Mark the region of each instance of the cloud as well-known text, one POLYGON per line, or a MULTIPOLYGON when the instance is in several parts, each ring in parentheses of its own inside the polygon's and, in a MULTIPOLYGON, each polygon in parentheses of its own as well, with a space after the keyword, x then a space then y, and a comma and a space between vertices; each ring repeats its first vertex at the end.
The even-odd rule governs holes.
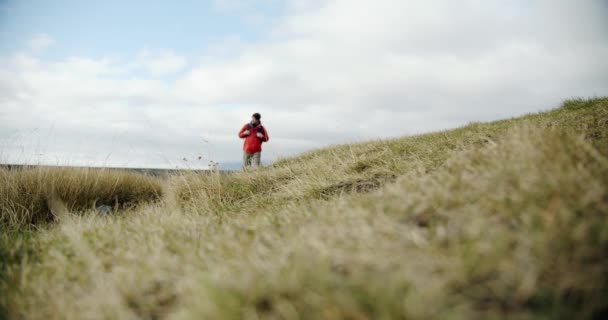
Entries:
MULTIPOLYGON (((358 122, 355 115, 385 110, 396 113, 394 119, 404 119, 400 131, 379 131, 364 125, 364 136, 386 136, 431 130, 446 125, 458 125, 479 117, 485 120, 548 107, 567 96, 605 93, 607 63, 599 57, 606 52, 606 22, 600 1, 574 7, 569 1, 539 1, 509 6, 503 2, 466 1, 458 4, 447 1, 376 1, 372 6, 368 1, 336 0, 326 2, 315 9, 295 10, 277 26, 276 40, 244 48, 238 57, 226 60, 221 57, 207 57, 204 62, 178 83, 181 95, 199 103, 228 103, 246 105, 262 105, 274 111, 284 108, 298 109, 321 105, 351 116, 349 123, 358 122), (408 121, 425 116, 427 121, 408 121)), ((299 9, 299 2, 295 1, 294 7, 299 9)))
MULTIPOLYGON (((0 60, 0 142, 4 140, 6 157, 31 159, 35 145, 41 145, 44 153, 74 161, 107 162, 116 165, 183 165, 181 158, 187 157, 189 166, 204 165, 211 159, 222 162, 239 161, 240 142, 235 133, 253 112, 260 112, 272 138, 263 155, 267 160, 330 144, 399 136, 463 125, 469 122, 497 119, 554 107, 562 100, 574 96, 608 95, 608 60, 600 58, 608 55, 608 10, 601 0, 576 3, 569 1, 453 1, 347 0, 308 1, 286 0, 286 11, 263 41, 249 43, 233 37, 215 44, 199 59, 186 60, 181 53, 163 49, 144 49, 135 57, 121 59, 82 57, 71 57, 55 62, 43 61, 29 54, 17 54, 0 60), (194 159, 203 154, 203 163, 194 159)), ((229 5, 248 7, 246 2, 229 5)))
POLYGON ((38 52, 42 51, 53 44, 54 43, 54 39, 50 36, 49 35, 44 33, 41 33, 34 36, 27 42, 28 48, 34 52, 38 52))
POLYGON ((144 49, 139 53, 136 63, 139 65, 152 75, 157 76, 168 75, 176 73, 180 71, 186 67, 187 63, 186 59, 183 57, 170 50, 156 50, 144 49))

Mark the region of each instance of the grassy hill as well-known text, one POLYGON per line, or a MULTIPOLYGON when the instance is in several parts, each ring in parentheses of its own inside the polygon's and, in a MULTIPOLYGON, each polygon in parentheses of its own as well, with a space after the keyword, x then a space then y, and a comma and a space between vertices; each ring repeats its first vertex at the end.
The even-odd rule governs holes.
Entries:
POLYGON ((457 129, 403 138, 329 147, 279 161, 264 169, 227 175, 185 174, 162 180, 126 172, 97 170, 39 169, 16 171, 0 170, 0 317, 35 319, 532 319, 600 319, 608 316, 608 97, 588 100, 570 100, 556 110, 492 123, 476 123, 457 129), (99 215, 93 208, 102 202, 115 208, 111 215, 99 215))

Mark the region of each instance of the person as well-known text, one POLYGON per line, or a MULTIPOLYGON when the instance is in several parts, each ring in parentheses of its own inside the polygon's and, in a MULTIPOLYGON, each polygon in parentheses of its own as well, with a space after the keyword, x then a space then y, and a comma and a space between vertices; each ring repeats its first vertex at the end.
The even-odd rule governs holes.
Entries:
POLYGON ((262 116, 258 113, 254 113, 250 122, 244 125, 238 134, 239 138, 244 139, 243 152, 243 168, 245 169, 250 166, 259 168, 261 160, 262 143, 267 142, 269 138, 267 131, 262 125, 260 120, 262 116))

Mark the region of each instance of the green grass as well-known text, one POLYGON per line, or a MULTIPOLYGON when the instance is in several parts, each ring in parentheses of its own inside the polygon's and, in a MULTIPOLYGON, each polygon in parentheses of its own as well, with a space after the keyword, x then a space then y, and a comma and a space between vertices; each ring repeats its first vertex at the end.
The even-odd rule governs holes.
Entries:
POLYGON ((36 319, 106 318, 143 319, 602 319, 608 312, 608 98, 569 100, 556 110, 492 123, 475 123, 461 128, 417 136, 330 147, 282 160, 267 168, 228 175, 184 174, 162 181, 125 173, 95 173, 66 171, 59 174, 44 170, 25 172, 3 172, 0 189, 4 233, 0 237, 0 317, 36 319), (90 207, 99 199, 118 203, 116 213, 109 217, 98 216, 90 207), (34 196, 19 194, 17 185, 34 185, 34 196))

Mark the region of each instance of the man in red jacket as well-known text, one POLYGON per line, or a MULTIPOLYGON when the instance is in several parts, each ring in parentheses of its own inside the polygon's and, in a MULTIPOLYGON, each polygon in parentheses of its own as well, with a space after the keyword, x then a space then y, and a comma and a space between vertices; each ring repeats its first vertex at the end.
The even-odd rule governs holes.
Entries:
POLYGON ((243 168, 247 168, 248 166, 259 167, 261 160, 262 143, 268 141, 269 137, 266 129, 262 126, 260 120, 262 116, 258 113, 254 113, 252 116, 251 122, 243 126, 239 133, 239 138, 245 139, 243 149, 243 168))

